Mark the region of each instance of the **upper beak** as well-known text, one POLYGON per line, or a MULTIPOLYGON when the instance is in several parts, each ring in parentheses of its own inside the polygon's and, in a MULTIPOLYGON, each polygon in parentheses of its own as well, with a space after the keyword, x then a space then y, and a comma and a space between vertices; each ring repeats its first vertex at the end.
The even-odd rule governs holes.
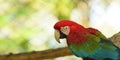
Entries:
POLYGON ((60 37, 60 32, 57 30, 56 29, 54 33, 56 41, 59 43, 60 43, 60 39, 59 41, 60 37))

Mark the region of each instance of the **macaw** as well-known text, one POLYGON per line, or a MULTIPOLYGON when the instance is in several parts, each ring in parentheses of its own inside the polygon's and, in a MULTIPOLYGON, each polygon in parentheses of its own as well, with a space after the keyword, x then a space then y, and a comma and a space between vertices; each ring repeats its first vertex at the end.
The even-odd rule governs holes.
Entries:
POLYGON ((55 37, 56 41, 60 43, 59 39, 61 39, 66 38, 68 47, 70 49, 72 53, 78 57, 82 57, 83 59, 84 60, 120 60, 120 49, 111 42, 112 41, 107 40, 107 39, 101 32, 96 29, 92 28, 86 28, 79 24, 75 22, 68 20, 62 20, 58 22, 54 25, 55 33, 55 37))

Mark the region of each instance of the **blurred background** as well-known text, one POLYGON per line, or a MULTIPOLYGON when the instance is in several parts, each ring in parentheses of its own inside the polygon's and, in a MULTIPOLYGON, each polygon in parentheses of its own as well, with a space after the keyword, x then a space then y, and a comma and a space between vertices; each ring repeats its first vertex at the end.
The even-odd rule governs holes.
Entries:
MULTIPOLYGON (((57 43, 54 38, 54 31, 53 27, 56 22, 63 19, 69 19, 81 24, 82 25, 86 27, 92 27, 100 30, 105 36, 110 37, 116 33, 120 31, 120 0, 0 0, 0 55, 12 53, 19 53, 23 52, 40 51, 50 49, 54 49, 67 46, 65 40, 61 40, 61 44, 57 43)), ((50 60, 78 60, 82 59, 74 56, 67 56, 65 57, 61 57, 53 59, 50 60)))

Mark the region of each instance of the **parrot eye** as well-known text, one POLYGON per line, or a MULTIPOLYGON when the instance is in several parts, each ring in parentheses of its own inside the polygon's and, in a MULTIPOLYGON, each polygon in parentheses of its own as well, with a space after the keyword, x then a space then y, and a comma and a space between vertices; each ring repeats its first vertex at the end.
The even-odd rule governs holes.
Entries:
POLYGON ((64 26, 63 28, 62 26, 60 30, 63 34, 68 35, 70 31, 70 30, 69 26, 64 26))

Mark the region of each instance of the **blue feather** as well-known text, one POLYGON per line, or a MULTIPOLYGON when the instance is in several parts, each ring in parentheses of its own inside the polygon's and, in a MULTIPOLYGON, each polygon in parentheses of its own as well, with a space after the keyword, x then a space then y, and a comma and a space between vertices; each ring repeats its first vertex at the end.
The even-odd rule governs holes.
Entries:
POLYGON ((69 44, 69 47, 73 54, 74 53, 76 56, 84 58, 85 57, 94 58, 92 59, 98 60, 102 60, 106 59, 107 60, 107 59, 111 60, 109 59, 114 60, 120 60, 120 49, 114 45, 111 41, 105 40, 103 40, 99 38, 96 39, 101 40, 96 42, 93 40, 97 38, 93 38, 92 40, 90 38, 87 43, 87 41, 82 43, 87 45, 83 46, 82 47, 81 49, 81 45, 82 44, 78 45, 71 43, 73 44, 69 44), (92 45, 91 46, 89 42, 91 41, 93 42, 91 43, 96 43, 98 46, 94 48, 95 49, 91 52, 89 52, 85 49, 91 50, 89 49, 92 49, 93 46, 92 45))

